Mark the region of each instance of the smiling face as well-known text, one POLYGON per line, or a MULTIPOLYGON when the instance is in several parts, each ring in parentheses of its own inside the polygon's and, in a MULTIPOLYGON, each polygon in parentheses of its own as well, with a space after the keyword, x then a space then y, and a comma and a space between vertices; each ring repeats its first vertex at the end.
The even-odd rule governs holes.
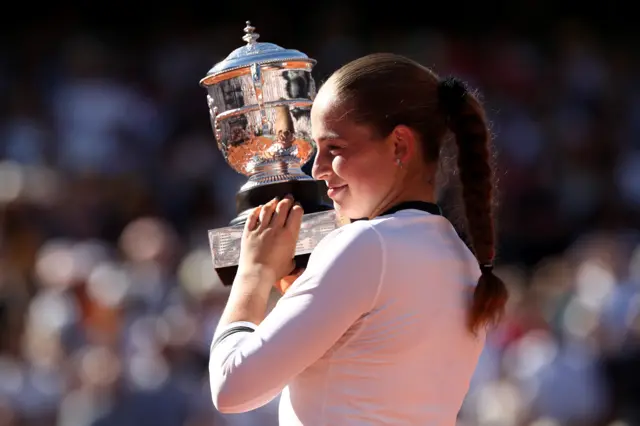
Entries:
POLYGON ((328 196, 333 200, 335 208, 343 215, 353 219, 369 217, 383 206, 393 195, 398 186, 398 158, 397 149, 391 137, 381 138, 368 126, 358 124, 349 119, 347 108, 339 102, 330 83, 326 83, 319 92, 314 102, 311 114, 312 134, 318 149, 313 168, 313 177, 318 180, 324 180, 328 187, 328 196))

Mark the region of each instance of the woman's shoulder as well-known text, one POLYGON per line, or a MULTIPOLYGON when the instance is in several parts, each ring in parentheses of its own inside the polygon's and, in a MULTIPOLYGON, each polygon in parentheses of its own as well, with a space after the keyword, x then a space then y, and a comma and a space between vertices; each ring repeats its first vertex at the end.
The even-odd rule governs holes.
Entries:
POLYGON ((370 254, 374 251, 382 251, 382 239, 380 234, 373 223, 369 221, 364 220, 357 221, 344 225, 328 234, 318 245, 313 253, 322 253, 324 257, 343 256, 358 257, 366 253, 370 254))
POLYGON ((360 253, 366 253, 370 255, 375 251, 384 252, 390 241, 406 241, 414 237, 423 241, 425 232, 435 232, 451 231, 449 222, 436 216, 425 214, 421 212, 405 211, 394 214, 369 220, 358 220, 344 225, 336 229, 323 238, 314 251, 330 255, 349 250, 351 256, 356 256, 360 253))

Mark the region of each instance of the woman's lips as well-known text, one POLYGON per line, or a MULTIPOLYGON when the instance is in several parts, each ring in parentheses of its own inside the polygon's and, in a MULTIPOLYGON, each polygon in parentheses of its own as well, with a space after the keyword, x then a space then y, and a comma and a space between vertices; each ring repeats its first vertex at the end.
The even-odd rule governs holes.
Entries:
POLYGON ((331 198, 333 198, 342 192, 347 188, 347 185, 336 185, 334 186, 329 186, 328 188, 327 195, 331 198))

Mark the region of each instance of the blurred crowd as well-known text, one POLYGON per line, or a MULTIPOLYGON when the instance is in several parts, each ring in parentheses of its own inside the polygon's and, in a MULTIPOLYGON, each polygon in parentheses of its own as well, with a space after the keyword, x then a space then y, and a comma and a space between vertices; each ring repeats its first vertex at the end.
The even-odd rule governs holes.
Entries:
MULTIPOLYGON (((242 23, 186 32, 169 32, 124 44, 83 32, 46 40, 26 37, 0 60, 0 150, 0 426, 135 426, 277 425, 277 401, 244 415, 220 415, 210 403, 206 367, 210 341, 227 294, 212 270, 206 230, 225 225, 235 215, 234 196, 244 179, 226 166, 213 140, 204 91, 197 83, 214 63, 242 44, 242 23)), ((500 33, 467 38, 422 27, 364 37, 349 34, 348 23, 337 19, 295 46, 282 42, 277 31, 264 32, 260 39, 303 51, 318 60, 316 75, 319 82, 344 62, 373 51, 404 53, 444 74, 457 74, 482 90, 495 136, 500 194, 499 223, 500 229, 499 272, 508 282, 512 296, 506 322, 491 335, 459 418, 459 426, 640 426, 640 293, 640 76, 636 50, 594 37, 580 25, 567 24, 555 29, 553 46, 500 33)), ((455 223, 459 207, 454 198, 445 207, 455 223)))

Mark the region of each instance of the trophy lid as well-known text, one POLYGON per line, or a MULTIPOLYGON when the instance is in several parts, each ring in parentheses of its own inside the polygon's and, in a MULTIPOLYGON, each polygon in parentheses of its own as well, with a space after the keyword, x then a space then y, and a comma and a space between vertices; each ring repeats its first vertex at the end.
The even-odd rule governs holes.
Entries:
POLYGON ((206 85, 225 78, 214 78, 219 77, 223 74, 244 68, 247 68, 254 64, 266 64, 280 62, 288 62, 292 61, 305 62, 309 65, 315 65, 316 61, 310 58, 305 54, 297 50, 289 49, 285 49, 272 43, 260 42, 256 42, 260 35, 255 32, 255 27, 251 26, 250 21, 246 21, 245 34, 242 38, 247 44, 234 50, 222 61, 218 63, 210 69, 205 77, 201 80, 200 85, 206 85))

